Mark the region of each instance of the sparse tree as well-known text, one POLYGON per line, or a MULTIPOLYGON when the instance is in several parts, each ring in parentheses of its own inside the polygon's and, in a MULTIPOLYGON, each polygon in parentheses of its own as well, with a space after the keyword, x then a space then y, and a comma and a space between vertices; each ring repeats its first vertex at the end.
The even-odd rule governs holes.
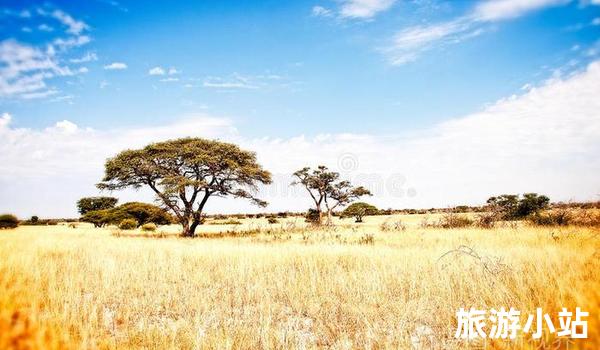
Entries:
POLYGON ((321 165, 312 170, 308 167, 296 171, 293 175, 298 179, 291 184, 295 185, 302 184, 309 193, 315 204, 315 208, 319 217, 317 224, 321 224, 323 214, 322 205, 325 205, 328 219, 327 223, 331 225, 333 210, 339 206, 348 204, 364 195, 372 195, 369 191, 362 186, 352 187, 349 181, 339 181, 339 173, 331 171, 325 166, 321 165))
POLYGON ((114 208, 118 201, 118 199, 113 197, 100 196, 98 197, 85 197, 80 199, 77 203, 78 210, 81 215, 84 215, 90 211, 94 211, 114 208))
POLYGON ((255 154, 241 149, 236 145, 217 141, 198 138, 184 138, 151 144, 141 149, 124 151, 107 161, 105 167, 105 178, 97 185, 100 189, 117 190, 131 187, 136 189, 147 185, 170 211, 171 210, 183 228, 182 235, 188 237, 194 236, 197 226, 201 224, 204 207, 211 196, 245 198, 260 206, 268 204, 252 195, 258 190, 258 184, 271 184, 271 174, 257 163, 255 154))

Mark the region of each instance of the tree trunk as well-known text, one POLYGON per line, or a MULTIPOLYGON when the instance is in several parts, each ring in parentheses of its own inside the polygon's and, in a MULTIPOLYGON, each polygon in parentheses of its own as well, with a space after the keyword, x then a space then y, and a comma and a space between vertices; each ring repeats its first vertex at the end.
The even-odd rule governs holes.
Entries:
POLYGON ((327 214, 327 223, 325 223, 329 226, 331 226, 333 224, 332 215, 332 209, 328 209, 327 214))
POLYGON ((196 228, 200 225, 201 221, 196 219, 193 219, 191 224, 189 220, 185 220, 181 222, 183 229, 181 236, 186 237, 194 237, 196 228))

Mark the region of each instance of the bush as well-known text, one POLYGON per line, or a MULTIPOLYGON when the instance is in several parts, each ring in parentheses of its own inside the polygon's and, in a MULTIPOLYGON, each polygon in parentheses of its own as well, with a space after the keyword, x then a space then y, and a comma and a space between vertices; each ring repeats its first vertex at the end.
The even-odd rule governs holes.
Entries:
POLYGON ((137 228, 138 226, 138 221, 134 219, 123 219, 119 224, 119 229, 126 230, 132 230, 137 228))
POLYGON ((117 224, 126 219, 132 219, 138 222, 138 224, 153 223, 160 225, 169 224, 173 222, 173 219, 171 215, 161 208, 150 204, 137 202, 129 202, 115 208, 90 211, 86 213, 81 217, 81 221, 86 222, 93 223, 95 227, 100 227, 111 224, 117 224))
POLYGON ((529 217, 529 222, 534 225, 541 226, 566 226, 571 225, 575 226, 596 227, 600 227, 600 212, 583 209, 575 210, 563 208, 561 208, 541 213, 537 213, 529 217))
POLYGON ((276 218, 268 218, 267 220, 269 224, 275 224, 279 222, 276 218))
POLYGON ((311 209, 313 208, 309 209, 305 215, 305 221, 308 223, 316 224, 320 222, 319 212, 315 209, 311 209))
POLYGON ((388 220, 384 221, 380 226, 380 230, 383 232, 396 231, 405 231, 406 229, 406 225, 399 219, 392 222, 388 220))
POLYGON ((481 228, 490 229, 494 227, 496 222, 497 220, 498 222, 498 217, 496 213, 490 212, 483 212, 485 213, 480 213, 476 216, 475 223, 476 226, 481 228))
POLYGON ((152 223, 146 223, 141 226, 142 231, 155 232, 157 228, 156 224, 152 223))
POLYGON ((209 224, 214 225, 240 225, 243 223, 235 219, 228 219, 230 220, 222 221, 221 222, 215 221, 209 222, 209 224))
POLYGON ((455 228, 462 228, 470 226, 473 224, 473 220, 468 217, 460 215, 453 213, 446 213, 435 223, 431 224, 432 227, 448 229, 455 228))
POLYGON ((11 214, 2 214, 4 215, 0 215, 0 229, 9 229, 18 227, 19 223, 19 221, 17 217, 11 214))

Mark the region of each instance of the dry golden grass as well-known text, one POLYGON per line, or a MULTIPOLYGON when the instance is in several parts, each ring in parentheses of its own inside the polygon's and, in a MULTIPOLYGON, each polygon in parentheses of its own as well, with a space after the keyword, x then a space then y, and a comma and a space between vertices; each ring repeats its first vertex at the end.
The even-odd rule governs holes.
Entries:
MULTIPOLYGON (((331 348, 336 349, 403 348, 475 348, 478 344, 468 345, 454 339, 457 309, 475 307, 482 309, 513 307, 527 314, 539 307, 554 315, 563 307, 574 310, 577 305, 590 313, 588 339, 570 344, 569 348, 600 349, 600 239, 597 229, 568 227, 564 228, 504 227, 493 229, 424 229, 418 226, 423 217, 413 215, 401 217, 366 217, 364 225, 353 224, 351 219, 344 220, 332 231, 310 231, 297 219, 280 220, 286 233, 265 232, 266 220, 244 220, 235 230, 255 229, 262 224, 263 232, 236 238, 234 232, 217 239, 183 239, 170 235, 176 228, 161 228, 164 238, 142 238, 138 232, 118 237, 109 229, 95 229, 83 224, 76 229, 64 226, 24 227, 0 233, 0 348, 93 348, 276 349, 331 348), (400 219, 407 225, 406 231, 380 232, 382 221, 400 219), (444 254, 462 246, 472 248, 481 259, 459 252, 444 254)), ((551 348, 554 338, 546 334, 544 340, 531 340, 529 335, 516 341, 487 342, 487 348, 551 348)), ((235 228, 222 225, 204 225, 201 230, 212 234, 235 228)))

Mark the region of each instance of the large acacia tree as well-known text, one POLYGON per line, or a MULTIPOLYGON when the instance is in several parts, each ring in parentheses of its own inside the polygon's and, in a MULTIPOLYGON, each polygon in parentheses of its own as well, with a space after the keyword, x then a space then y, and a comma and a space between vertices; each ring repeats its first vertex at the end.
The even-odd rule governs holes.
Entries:
POLYGON ((325 166, 321 165, 313 170, 308 167, 298 170, 293 175, 298 179, 291 184, 294 185, 303 185, 310 195, 315 204, 315 209, 319 214, 318 224, 322 224, 322 205, 325 206, 327 213, 327 224, 332 224, 332 215, 334 210, 339 206, 348 204, 365 195, 371 195, 370 191, 361 186, 353 187, 350 182, 345 180, 339 181, 339 173, 331 171, 325 166))
POLYGON ((166 208, 170 209, 183 228, 182 236, 193 237, 197 226, 201 224, 203 210, 210 196, 245 198, 260 206, 267 206, 266 202, 254 197, 259 184, 271 184, 271 174, 258 164, 254 153, 240 149, 237 145, 217 141, 198 138, 185 138, 151 144, 139 150, 125 150, 107 161, 105 167, 105 178, 96 186, 101 189, 116 190, 132 187, 138 189, 146 185, 153 191, 166 208))

